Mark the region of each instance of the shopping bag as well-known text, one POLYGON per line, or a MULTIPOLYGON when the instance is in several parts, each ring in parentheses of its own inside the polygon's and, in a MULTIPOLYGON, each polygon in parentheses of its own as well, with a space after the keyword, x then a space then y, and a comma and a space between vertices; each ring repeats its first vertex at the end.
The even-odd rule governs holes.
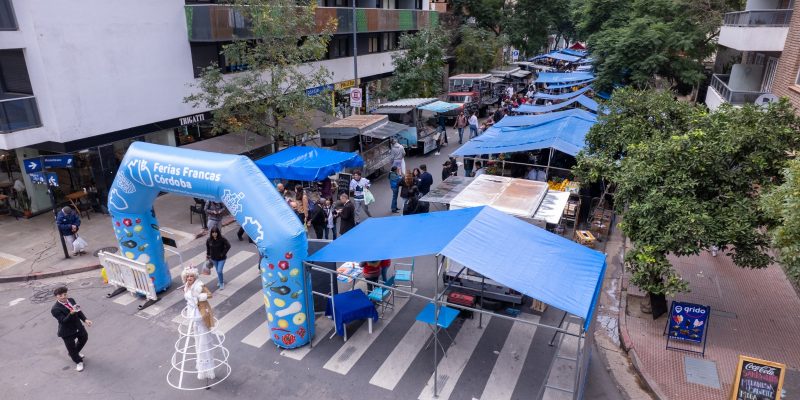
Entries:
POLYGON ((88 247, 88 243, 81 237, 76 237, 72 244, 73 244, 73 248, 75 252, 84 252, 87 247, 88 247))
POLYGON ((375 202, 375 199, 371 191, 365 188, 364 190, 364 194, 365 204, 369 205, 370 204, 375 202))
POLYGON ((200 274, 203 275, 210 275, 210 271, 213 266, 211 260, 207 260, 201 265, 200 270, 200 274))

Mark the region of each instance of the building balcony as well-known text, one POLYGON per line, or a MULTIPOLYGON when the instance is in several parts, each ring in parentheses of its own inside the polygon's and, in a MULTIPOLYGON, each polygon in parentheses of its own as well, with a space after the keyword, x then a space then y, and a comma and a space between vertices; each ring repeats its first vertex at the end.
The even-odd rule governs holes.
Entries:
POLYGON ((741 51, 770 51, 779 52, 783 51, 784 45, 788 32, 792 14, 792 9, 775 9, 771 10, 751 10, 729 13, 725 14, 723 24, 721 28, 718 43, 723 46, 741 51))
POLYGON ((5 95, 0 101, 0 133, 6 133, 33 128, 41 126, 41 123, 35 98, 36 97, 27 95, 13 96, 5 95))
MULTIPOLYGON (((251 30, 251 23, 239 13, 231 5, 188 5, 185 7, 189 41, 194 42, 218 42, 253 38, 251 30)), ((360 33, 403 31, 414 31, 438 24, 438 13, 434 11, 428 11, 403 9, 358 8, 356 12, 356 29, 360 33)), ((330 20, 337 21, 337 26, 333 33, 351 33, 353 29, 352 8, 317 7, 315 11, 315 18, 319 31, 330 20)))
POLYGON ((718 109, 722 104, 727 103, 736 106, 755 103, 759 96, 769 93, 768 91, 763 91, 759 88, 749 88, 744 85, 746 82, 738 80, 731 80, 732 75, 724 74, 713 74, 708 91, 706 96, 705 103, 712 111, 718 109))

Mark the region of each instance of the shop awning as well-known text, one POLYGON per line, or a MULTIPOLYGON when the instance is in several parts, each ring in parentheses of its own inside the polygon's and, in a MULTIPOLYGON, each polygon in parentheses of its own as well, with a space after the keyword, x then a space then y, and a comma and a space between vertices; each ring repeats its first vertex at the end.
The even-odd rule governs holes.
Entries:
POLYGON ((522 113, 542 113, 549 112, 565 108, 577 103, 596 113, 597 111, 598 103, 582 94, 576 97, 560 103, 549 105, 522 105, 512 110, 515 112, 522 113))
POLYGON ((405 258, 441 254, 485 276, 519 292, 584 319, 587 328, 594 310, 602 283, 606 264, 604 254, 581 245, 487 206, 398 217, 370 218, 307 258, 313 262, 362 261, 405 258), (414 238, 414 240, 397 240, 397 238, 414 238))
POLYGON ((348 153, 313 147, 301 147, 297 146, 285 149, 279 152, 255 161, 256 164, 269 179, 286 179, 304 181, 320 181, 347 168, 361 167, 365 161, 356 153, 348 153))
MULTIPOLYGON (((548 118, 542 118, 542 122, 527 126, 494 126, 488 129, 484 134, 472 139, 451 154, 459 156, 485 154, 493 154, 534 150, 552 148, 572 156, 574 156, 585 147, 585 136, 596 122, 596 117, 591 113, 584 111, 582 112, 593 116, 585 119, 581 114, 560 115, 553 117, 553 113, 528 117, 535 122, 537 117, 552 116, 548 118)), ((502 122, 510 117, 505 117, 502 122)), ((572 111, 581 111, 583 110, 568 110, 572 111)))
POLYGON ((592 86, 586 86, 574 92, 558 94, 553 94, 543 93, 539 92, 534 94, 534 98, 540 99, 551 100, 563 100, 578 96, 590 90, 592 90, 592 86))
POLYGON ((418 107, 419 109, 424 110, 431 111, 437 113, 443 113, 457 109, 463 106, 459 105, 442 101, 438 101, 418 107))
POLYGON ((376 109, 371 113, 376 114, 381 114, 385 115, 394 114, 404 114, 409 112, 413 110, 413 107, 390 107, 380 107, 376 109))
POLYGON ((392 122, 388 122, 375 129, 364 131, 361 135, 371 137, 383 140, 392 137, 409 128, 409 126, 403 124, 392 122))
POLYGON ((545 83, 550 84, 567 83, 584 81, 589 80, 595 78, 594 74, 588 73, 570 73, 548 72, 544 72, 539 74, 536 80, 536 83, 545 83))

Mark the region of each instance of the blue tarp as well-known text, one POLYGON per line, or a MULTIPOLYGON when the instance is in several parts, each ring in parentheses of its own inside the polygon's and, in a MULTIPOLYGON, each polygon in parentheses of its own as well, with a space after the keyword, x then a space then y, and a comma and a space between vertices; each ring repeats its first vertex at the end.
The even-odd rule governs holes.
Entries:
POLYGON ((555 84, 550 84, 546 85, 546 90, 554 90, 566 88, 588 84, 594 81, 596 79, 592 78, 587 80, 567 83, 555 84))
POLYGON ((522 127, 527 127, 544 124, 552 121, 569 117, 578 118, 593 123, 597 121, 597 116, 593 113, 580 109, 568 109, 570 110, 559 111, 537 115, 528 115, 506 116, 497 123, 495 123, 491 128, 522 127))
POLYGON ((269 179, 285 179, 305 181, 320 181, 347 168, 362 167, 365 161, 356 153, 341 152, 320 148, 294 146, 257 160, 255 163, 269 179))
POLYGON ((550 113, 532 116, 516 117, 506 117, 481 135, 472 139, 454 152, 454 156, 507 153, 551 148, 573 156, 585 147, 585 136, 596 122, 596 115, 587 111, 574 109, 558 113, 550 113), (521 122, 533 122, 530 126, 509 126, 521 122), (517 118, 527 118, 527 121, 513 122, 517 118), (502 124, 505 120, 511 118, 508 123, 502 124))
POLYGON ((534 98, 539 98, 549 100, 563 100, 578 96, 588 91, 588 90, 592 90, 592 86, 586 86, 574 92, 558 94, 553 94, 543 93, 539 92, 534 94, 534 98))
POLYGON ((585 57, 588 53, 584 50, 576 50, 568 48, 563 48, 565 49, 558 50, 562 53, 569 55, 580 57, 585 57))
POLYGON ((442 101, 435 101, 435 102, 425 105, 417 107, 418 109, 430 111, 437 113, 443 113, 457 109, 461 107, 461 105, 446 102, 442 101))
POLYGON ((598 103, 593 100, 583 95, 580 95, 576 97, 560 103, 549 105, 522 105, 515 109, 512 110, 519 113, 542 113, 549 112, 565 108, 577 102, 579 104, 592 111, 597 112, 598 103))
POLYGON ((588 328, 598 297, 606 265, 605 255, 487 206, 406 216, 368 219, 309 257, 309 261, 328 262, 394 259, 441 254, 487 277, 526 295, 585 319, 584 327, 588 328), (414 240, 397 240, 397 238, 413 238, 414 240))
POLYGON ((589 73, 579 72, 571 73, 549 72, 539 73, 535 83, 544 83, 551 84, 576 82, 589 80, 595 78, 594 74, 589 73))

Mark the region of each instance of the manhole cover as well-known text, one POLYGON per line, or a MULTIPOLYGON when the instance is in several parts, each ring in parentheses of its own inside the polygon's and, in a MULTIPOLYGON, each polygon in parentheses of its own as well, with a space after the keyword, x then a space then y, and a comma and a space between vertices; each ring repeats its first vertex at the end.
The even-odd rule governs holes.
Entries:
POLYGON ((712 361, 699 359, 687 356, 684 356, 684 365, 686 377, 688 382, 702 385, 717 389, 721 388, 717 372, 716 363, 712 361))
POLYGON ((96 257, 98 257, 99 252, 116 253, 118 252, 118 248, 116 247, 104 247, 94 252, 93 255, 96 257))

